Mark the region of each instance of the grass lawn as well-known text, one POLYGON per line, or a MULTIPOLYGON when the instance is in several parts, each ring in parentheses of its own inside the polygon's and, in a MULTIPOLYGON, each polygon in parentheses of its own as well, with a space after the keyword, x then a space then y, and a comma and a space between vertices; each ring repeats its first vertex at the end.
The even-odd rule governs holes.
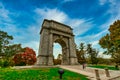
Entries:
MULTIPOLYGON (((8 68, 0 68, 0 80, 60 80, 59 77, 59 76, 58 72, 59 68, 46 68, 32 69, 19 69, 19 70, 8 68)), ((86 76, 75 73, 67 70, 65 70, 65 73, 63 75, 63 80, 88 80, 86 77, 86 76)))
POLYGON ((119 70, 117 69, 113 66, 101 65, 92 65, 87 67, 99 68, 103 69, 108 68, 110 70, 119 70))

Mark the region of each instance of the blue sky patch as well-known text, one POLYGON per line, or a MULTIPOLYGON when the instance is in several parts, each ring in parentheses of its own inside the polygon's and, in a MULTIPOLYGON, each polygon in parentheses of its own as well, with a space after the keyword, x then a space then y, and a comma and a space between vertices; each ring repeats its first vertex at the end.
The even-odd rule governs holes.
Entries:
MULTIPOLYGON (((80 42, 90 43, 94 45, 92 46, 100 50, 101 54, 103 50, 100 47, 98 43, 99 39, 103 36, 108 32, 109 25, 113 23, 115 21, 119 19, 120 19, 120 1, 118 0, 1 0, 0 3, 0 29, 7 32, 14 37, 14 43, 21 43, 23 46, 24 47, 28 46, 34 49, 38 55, 39 42, 40 38, 39 32, 40 32, 41 25, 44 19, 56 20, 57 21, 63 23, 72 27, 75 35, 75 41, 78 46, 80 42)), ((57 53, 61 53, 56 51, 55 51, 57 53)))

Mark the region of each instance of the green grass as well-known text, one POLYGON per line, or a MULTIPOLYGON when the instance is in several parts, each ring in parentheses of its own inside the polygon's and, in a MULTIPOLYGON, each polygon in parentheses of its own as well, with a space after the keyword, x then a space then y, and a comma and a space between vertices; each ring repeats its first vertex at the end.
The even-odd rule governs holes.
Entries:
POLYGON ((90 65, 92 66, 87 66, 90 67, 103 69, 107 69, 106 68, 110 70, 119 70, 117 69, 113 66, 101 65, 90 65))
MULTIPOLYGON (((60 80, 59 77, 59 76, 58 72, 59 68, 46 68, 32 69, 19 69, 19 70, 8 68, 0 68, 0 80, 60 80)), ((65 69, 65 73, 63 75, 63 80, 88 80, 86 77, 86 76, 79 74, 66 70, 65 69)))

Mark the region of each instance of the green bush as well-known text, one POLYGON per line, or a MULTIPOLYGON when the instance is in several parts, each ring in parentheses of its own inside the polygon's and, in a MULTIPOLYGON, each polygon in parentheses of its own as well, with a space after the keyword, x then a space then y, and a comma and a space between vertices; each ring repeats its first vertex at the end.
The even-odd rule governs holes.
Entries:
POLYGON ((3 59, 0 59, 0 65, 2 68, 3 63, 3 59))
POLYGON ((5 67, 14 66, 14 62, 10 59, 7 59, 3 58, 5 59, 0 59, 0 65, 1 67, 5 67))
POLYGON ((4 60, 2 68, 3 67, 8 67, 9 65, 9 61, 8 60, 4 60))

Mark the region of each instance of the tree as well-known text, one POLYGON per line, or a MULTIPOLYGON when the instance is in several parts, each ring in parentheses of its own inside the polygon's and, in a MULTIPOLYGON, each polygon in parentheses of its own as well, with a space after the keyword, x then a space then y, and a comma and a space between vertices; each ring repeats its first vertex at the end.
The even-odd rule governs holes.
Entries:
POLYGON ((120 47, 120 20, 118 20, 114 22, 112 26, 111 24, 109 30, 110 31, 110 35, 111 43, 113 43, 113 45, 119 49, 120 47))
POLYGON ((22 53, 17 53, 19 54, 15 54, 13 60, 16 66, 21 66, 26 65, 25 61, 26 63, 24 56, 24 54, 22 53))
POLYGON ((6 57, 10 57, 17 53, 22 51, 22 49, 21 44, 10 44, 10 40, 13 40, 13 37, 9 35, 8 34, 8 33, 0 30, 0 54, 6 56, 6 57))
POLYGON ((107 50, 103 53, 107 54, 111 55, 111 56, 114 60, 112 61, 116 61, 114 62, 118 64, 118 61, 120 65, 120 58, 119 60, 120 56, 119 58, 120 52, 120 20, 118 20, 116 21, 111 25, 110 26, 109 31, 110 33, 105 36, 104 36, 99 40, 99 44, 100 44, 102 48, 106 49, 107 50))
POLYGON ((8 34, 8 33, 0 30, 0 58, 1 56, 0 62, 0 66, 3 67, 13 66, 14 64, 12 58, 13 55, 19 52, 21 52, 22 48, 20 44, 10 44, 10 41, 13 40, 13 37, 9 35, 8 34))
POLYGON ((87 50, 86 50, 88 54, 92 54, 93 48, 92 50, 92 45, 91 44, 87 44, 87 50))
POLYGON ((110 58, 108 58, 98 57, 98 62, 99 60, 98 64, 103 64, 112 65, 113 63, 112 59, 110 58))
POLYGON ((92 52, 91 56, 90 54, 91 62, 92 64, 96 64, 97 66, 98 62, 98 57, 97 59, 98 55, 99 52, 95 49, 93 49, 92 52))
POLYGON ((26 47, 25 50, 24 54, 25 58, 26 60, 27 58, 26 63, 26 64, 31 65, 32 65, 36 62, 37 58, 36 60, 36 54, 34 50, 28 47, 26 47))
POLYGON ((15 44, 7 46, 5 48, 5 56, 7 57, 11 57, 15 55, 17 53, 23 52, 23 47, 22 49, 21 44, 15 44))
POLYGON ((58 54, 57 59, 54 59, 53 57, 53 61, 54 65, 60 65, 62 61, 62 54, 58 54))
POLYGON ((90 63, 93 64, 97 64, 98 63, 98 59, 97 56, 98 58, 98 54, 99 52, 95 49, 93 49, 91 44, 87 44, 87 50, 86 51, 90 59, 90 63))
POLYGON ((54 65, 60 65, 61 64, 61 60, 59 59, 54 59, 53 61, 54 65))
POLYGON ((120 53, 115 53, 112 58, 113 58, 113 62, 114 62, 118 65, 120 65, 120 53))
POLYGON ((62 59, 62 54, 58 54, 57 59, 63 60, 62 59))
POLYGON ((76 49, 77 58, 79 63, 82 64, 86 62, 85 56, 85 52, 84 47, 85 49, 84 43, 80 43, 79 49, 76 49))
POLYGON ((76 49, 76 53, 77 57, 79 63, 82 64, 88 62, 86 63, 97 64, 98 62, 98 53, 99 53, 96 49, 92 48, 92 44, 87 44, 87 46, 84 45, 84 43, 80 43, 80 45, 78 49, 76 49))
POLYGON ((114 47, 112 42, 111 41, 110 35, 108 34, 107 34, 99 40, 99 43, 103 49, 105 49, 107 50, 103 53, 109 55, 113 55, 114 53, 115 48, 114 50, 115 47, 114 47))
POLYGON ((15 55, 13 59, 15 63, 15 65, 31 65, 35 64, 35 63, 37 59, 36 58, 36 54, 34 50, 28 47, 26 47, 25 49, 24 47, 24 52, 16 54, 15 55))
POLYGON ((9 45, 11 39, 12 41, 13 39, 13 37, 9 35, 8 34, 8 33, 0 30, 0 55, 3 55, 5 52, 5 47, 9 45))

